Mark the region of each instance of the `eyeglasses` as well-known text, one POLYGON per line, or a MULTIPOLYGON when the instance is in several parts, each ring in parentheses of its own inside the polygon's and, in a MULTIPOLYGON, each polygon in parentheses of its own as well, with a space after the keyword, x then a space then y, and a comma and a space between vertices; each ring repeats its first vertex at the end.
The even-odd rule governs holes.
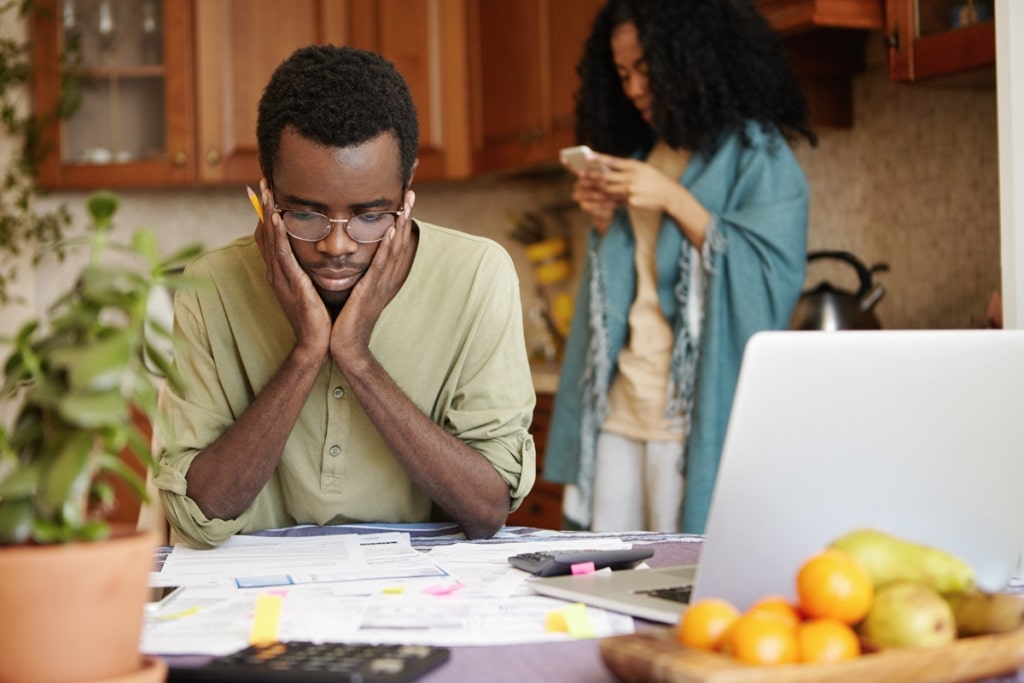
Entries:
POLYGON ((347 219, 332 219, 318 212, 288 209, 282 209, 275 205, 275 211, 281 216, 288 234, 299 240, 313 242, 319 241, 327 237, 336 223, 343 226, 350 238, 359 243, 373 243, 383 240, 404 210, 404 206, 397 211, 374 211, 351 216, 347 219))

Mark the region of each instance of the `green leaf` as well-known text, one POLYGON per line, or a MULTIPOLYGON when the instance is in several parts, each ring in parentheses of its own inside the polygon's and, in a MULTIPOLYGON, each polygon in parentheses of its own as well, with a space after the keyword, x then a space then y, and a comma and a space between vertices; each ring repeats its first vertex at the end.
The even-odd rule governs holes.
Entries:
POLYGON ((67 395, 59 399, 57 407, 60 414, 63 418, 80 427, 92 428, 126 420, 128 415, 128 408, 119 390, 115 389, 97 393, 86 393, 80 392, 67 395))
POLYGON ((56 521, 39 516, 34 519, 32 534, 33 539, 40 544, 64 543, 72 540, 73 536, 72 531, 62 524, 56 521))
POLYGON ((112 218, 118 208, 118 197, 109 191, 99 191, 91 195, 87 201, 87 209, 94 224, 99 228, 104 229, 109 228, 112 222, 112 218))
MULTIPOLYGON (((44 515, 51 515, 58 511, 64 511, 67 518, 67 507, 69 503, 74 507, 84 507, 84 499, 93 475, 89 460, 93 437, 91 433, 84 431, 72 432, 61 446, 56 459, 43 477, 37 498, 37 504, 44 515)), ((76 514, 72 509, 72 517, 76 514)))
MULTIPOLYGON (((176 270, 186 263, 187 263, 203 252, 203 246, 198 243, 192 243, 174 252, 170 255, 160 262, 160 271, 164 272, 176 270)), ((201 279, 192 278, 188 278, 198 282, 201 279)))
POLYGON ((35 511, 31 500, 20 499, 18 500, 0 500, 0 545, 15 545, 25 543, 31 536, 35 517, 35 511))
POLYGON ((38 490, 42 475, 40 463, 36 462, 15 469, 12 473, 0 482, 0 500, 7 500, 31 498, 38 490))
POLYGON ((110 536, 110 525, 106 522, 102 520, 92 520, 79 528, 75 536, 78 539, 84 541, 98 541, 106 539, 110 536))
POLYGON ((122 479, 132 490, 140 500, 145 501, 149 498, 146 493, 145 481, 139 474, 120 458, 112 455, 106 455, 101 458, 103 469, 114 474, 122 479))
POLYGON ((156 236, 153 230, 149 229, 139 229, 133 235, 131 245, 134 251, 143 257, 151 269, 157 268, 160 262, 158 246, 156 236))
POLYGON ((94 483, 90 495, 93 506, 98 503, 99 507, 104 513, 112 509, 116 501, 115 493, 112 485, 107 481, 100 480, 94 483))
POLYGON ((156 347, 153 344, 147 343, 144 348, 145 359, 151 371, 157 375, 168 379, 172 386, 179 388, 182 382, 181 376, 168 353, 164 350, 156 347))
POLYGON ((123 307, 125 298, 138 298, 148 292, 148 287, 143 278, 138 273, 122 268, 90 266, 82 270, 81 278, 79 283, 84 297, 99 304, 123 307))
POLYGON ((133 351, 132 335, 126 330, 114 330, 107 337, 84 348, 71 348, 55 351, 51 356, 52 361, 59 367, 63 367, 68 372, 68 382, 70 390, 103 391, 120 387, 131 362, 133 351))

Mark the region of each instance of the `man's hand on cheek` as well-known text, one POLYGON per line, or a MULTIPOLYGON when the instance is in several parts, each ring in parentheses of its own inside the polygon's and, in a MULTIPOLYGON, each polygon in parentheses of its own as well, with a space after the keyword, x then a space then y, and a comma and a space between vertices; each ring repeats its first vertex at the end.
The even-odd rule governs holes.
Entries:
POLYGON ((366 272, 353 289, 352 293, 335 322, 331 340, 331 354, 341 366, 344 359, 367 349, 370 336, 382 311, 393 298, 404 283, 410 269, 415 252, 411 211, 416 195, 410 190, 406 195, 406 209, 390 233, 379 244, 366 272))
POLYGON ((273 199, 265 182, 261 181, 261 194, 264 206, 264 215, 269 219, 256 229, 255 237, 267 268, 266 276, 296 335, 296 347, 306 349, 315 354, 326 356, 330 338, 330 317, 324 304, 308 275, 299 264, 280 215, 273 209, 273 199))

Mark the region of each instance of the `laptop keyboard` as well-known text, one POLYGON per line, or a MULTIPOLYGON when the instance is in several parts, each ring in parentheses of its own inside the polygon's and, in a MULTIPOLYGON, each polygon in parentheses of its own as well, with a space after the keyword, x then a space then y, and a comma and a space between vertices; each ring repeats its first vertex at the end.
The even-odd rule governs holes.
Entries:
POLYGON ((693 588, 690 584, 683 586, 677 586, 637 591, 637 593, 663 599, 685 604, 689 602, 693 588))

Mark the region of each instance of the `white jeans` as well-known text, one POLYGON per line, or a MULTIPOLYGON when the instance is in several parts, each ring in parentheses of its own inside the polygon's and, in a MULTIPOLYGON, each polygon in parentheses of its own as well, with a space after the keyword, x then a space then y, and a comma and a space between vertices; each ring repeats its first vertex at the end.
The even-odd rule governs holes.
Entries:
POLYGON ((645 530, 663 532, 679 532, 679 518, 684 489, 684 480, 682 475, 683 447, 680 441, 639 441, 613 433, 601 432, 597 439, 592 522, 591 529, 595 531, 618 531, 645 530))

